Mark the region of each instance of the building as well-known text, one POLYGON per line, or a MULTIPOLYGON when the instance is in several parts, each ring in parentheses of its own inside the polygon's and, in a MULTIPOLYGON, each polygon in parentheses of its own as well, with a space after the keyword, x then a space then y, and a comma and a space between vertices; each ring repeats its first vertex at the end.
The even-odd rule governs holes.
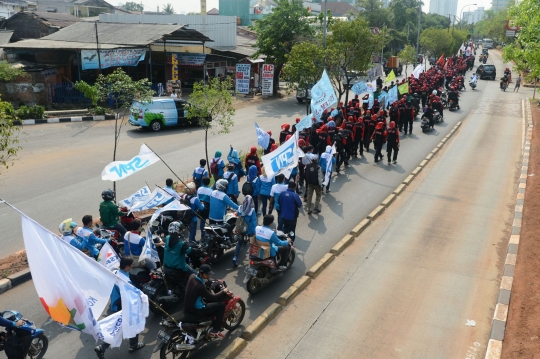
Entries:
POLYGON ((484 13, 484 7, 478 7, 476 10, 463 12, 463 16, 462 20, 467 22, 469 24, 475 24, 479 21, 483 19, 484 13))
POLYGON ((60 0, 37 0, 37 11, 46 12, 69 14, 79 17, 90 17, 97 16, 102 13, 128 13, 122 9, 118 9, 114 6, 103 0, 66 0, 68 1, 60 0))
POLYGON ((508 8, 509 2, 511 1, 507 0, 492 0, 492 9, 493 11, 497 11, 502 10, 508 8))
POLYGON ((10 43, 13 36, 13 31, 11 30, 0 30, 0 60, 4 60, 4 55, 3 46, 8 44, 10 43))
POLYGON ((219 10, 215 8, 213 8, 207 12, 207 15, 219 15, 219 10))
POLYGON ((12 41, 16 41, 24 39, 37 39, 54 33, 64 28, 80 21, 80 18, 64 13, 53 13, 33 11, 21 11, 1 23, 0 27, 7 30, 11 30, 14 32, 12 41))
POLYGON ((7 19, 19 12, 23 10, 28 9, 28 4, 26 1, 16 0, 11 0, 9 1, 1 1, 0 4, 0 18, 7 19))
MULTIPOLYGON (((358 9, 347 2, 327 2, 327 10, 330 11, 333 17, 345 17, 345 15, 354 14, 360 13, 358 9)), ((310 11, 312 15, 318 15, 324 12, 324 3, 310 2, 305 1, 302 5, 310 11)))
POLYGON ((440 14, 438 15, 447 16, 449 15, 454 17, 458 15, 457 12, 458 0, 430 0, 429 13, 440 14))

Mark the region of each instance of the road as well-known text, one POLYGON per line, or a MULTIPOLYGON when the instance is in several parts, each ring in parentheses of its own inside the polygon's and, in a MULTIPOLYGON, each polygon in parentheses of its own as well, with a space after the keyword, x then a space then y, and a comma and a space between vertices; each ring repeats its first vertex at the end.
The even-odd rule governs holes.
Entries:
POLYGON ((438 358, 484 358, 508 243, 521 164, 523 122, 520 102, 526 94, 501 93, 496 84, 483 81, 480 86, 481 100, 465 119, 460 129, 398 199, 340 256, 265 329, 237 358, 279 359, 284 358, 372 358, 438 358), (465 325, 471 320, 477 323, 473 326, 465 325))
MULTIPOLYGON (((231 290, 245 299, 248 309, 244 323, 246 327, 271 303, 362 219, 397 187, 450 130, 457 121, 464 120, 472 109, 478 106, 487 88, 495 86, 493 82, 481 81, 476 92, 468 91, 462 96, 460 112, 452 113, 446 111, 445 122, 437 125, 436 130, 423 135, 416 121, 413 135, 403 138, 398 165, 373 164, 373 151, 365 157, 352 161, 352 165, 331 184, 332 194, 323 196, 322 211, 318 216, 308 216, 301 212, 296 236, 297 259, 291 271, 253 298, 249 297, 245 290, 243 265, 237 271, 230 268, 231 253, 226 254, 223 262, 214 267, 217 276, 225 278, 231 290)), ((27 142, 18 162, 3 179, 0 189, 0 197, 8 201, 53 231, 63 219, 71 217, 79 221, 85 213, 97 213, 101 191, 111 185, 100 180, 100 173, 112 156, 112 122, 57 124, 26 127, 27 142)), ((146 142, 180 175, 189 175, 204 152, 203 131, 197 128, 177 128, 156 134, 124 127, 117 158, 128 159, 137 153, 141 143, 146 142)), ((271 129, 276 135, 282 122, 292 123, 294 118, 303 114, 306 109, 291 98, 266 102, 254 107, 238 110, 235 119, 236 125, 230 133, 210 137, 210 154, 219 149, 225 154, 231 143, 237 148, 247 150, 255 141, 253 120, 266 130, 271 129)), ((38 302, 31 281, 2 295, 2 306, 16 308, 45 328, 52 341, 47 357, 93 358, 93 339, 75 332, 69 332, 50 322, 38 302)), ((139 189, 147 181, 151 186, 163 183, 171 174, 161 162, 118 183, 118 197, 123 198, 139 189)), ((3 255, 9 254, 23 247, 20 230, 20 218, 6 207, 0 207, 3 255)), ((147 322, 148 330, 143 339, 150 345, 142 351, 129 357, 148 358, 154 347, 159 318, 151 317, 147 322)), ((221 348, 216 345, 200 350, 193 358, 214 358, 221 348)), ((128 357, 127 350, 116 352, 119 359, 128 357)), ((468 143, 468 148, 474 149, 475 143, 468 143)), ((231 336, 240 335, 240 329, 231 336)))

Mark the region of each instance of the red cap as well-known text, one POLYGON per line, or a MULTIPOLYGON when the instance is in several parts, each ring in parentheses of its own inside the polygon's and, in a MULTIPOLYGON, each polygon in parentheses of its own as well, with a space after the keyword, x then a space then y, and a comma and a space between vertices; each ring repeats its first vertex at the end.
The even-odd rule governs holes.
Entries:
POLYGON ((300 122, 300 118, 296 118, 296 123, 299 123, 300 122))
POLYGON ((391 121, 389 125, 389 128, 393 129, 395 126, 395 122, 393 121, 391 121))
POLYGON ((254 155, 255 153, 256 155, 257 150, 256 146, 252 146, 250 149, 250 154, 254 155))

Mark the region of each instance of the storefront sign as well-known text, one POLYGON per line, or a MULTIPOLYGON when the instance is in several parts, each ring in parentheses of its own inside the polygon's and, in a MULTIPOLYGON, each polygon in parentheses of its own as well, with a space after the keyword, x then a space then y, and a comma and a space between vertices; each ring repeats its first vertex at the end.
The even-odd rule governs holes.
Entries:
POLYGON ((179 65, 178 58, 178 54, 172 54, 171 63, 172 61, 172 75, 171 79, 174 81, 177 81, 178 79, 178 63, 179 65))
POLYGON ((116 49, 112 50, 99 50, 101 64, 101 68, 98 63, 98 57, 97 50, 81 50, 82 70, 116 67, 125 66, 137 66, 140 61, 144 60, 146 52, 146 49, 116 49))
POLYGON ((242 94, 249 94, 250 80, 250 70, 251 64, 236 64, 236 92, 242 94))
POLYGON ((262 77, 262 95, 269 96, 273 95, 273 87, 274 69, 274 65, 272 64, 264 64, 263 66, 262 77))
MULTIPOLYGON (((203 66, 206 59, 206 54, 188 53, 176 53, 178 54, 173 54, 173 58, 174 59, 175 56, 177 60, 177 64, 183 66, 203 66)), ((174 64, 174 60, 173 60, 173 64, 174 64)))

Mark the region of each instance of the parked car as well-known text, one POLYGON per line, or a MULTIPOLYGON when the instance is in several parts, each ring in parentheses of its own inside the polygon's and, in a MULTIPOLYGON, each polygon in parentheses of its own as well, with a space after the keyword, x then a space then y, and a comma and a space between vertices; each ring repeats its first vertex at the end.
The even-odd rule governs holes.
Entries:
POLYGON ((308 103, 311 101, 311 89, 313 86, 314 85, 309 85, 307 88, 307 89, 298 88, 296 94, 296 98, 299 103, 303 103, 305 99, 308 103), (307 90, 307 95, 306 93, 307 90))
POLYGON ((167 127, 185 124, 196 123, 197 120, 187 118, 188 112, 188 107, 191 106, 186 100, 169 97, 155 97, 150 103, 142 103, 136 100, 131 105, 129 116, 129 123, 134 126, 139 126, 142 128, 147 128, 155 132, 160 131, 163 127, 167 127))
POLYGON ((490 79, 495 80, 496 76, 496 69, 494 65, 484 64, 480 64, 482 65, 479 65, 476 71, 476 73, 479 77, 481 79, 488 78, 492 78, 490 79))

